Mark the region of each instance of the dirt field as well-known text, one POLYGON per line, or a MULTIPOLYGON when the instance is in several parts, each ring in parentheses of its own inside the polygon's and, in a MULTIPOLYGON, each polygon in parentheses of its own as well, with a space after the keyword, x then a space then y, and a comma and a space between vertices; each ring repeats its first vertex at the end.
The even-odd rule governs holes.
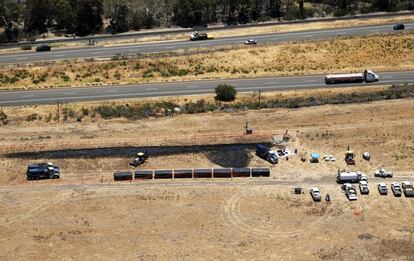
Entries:
POLYGON ((414 199, 378 195, 376 184, 384 180, 373 177, 373 171, 381 166, 394 171, 394 179, 384 181, 389 185, 392 181, 414 180, 414 104, 412 99, 359 104, 333 105, 296 109, 279 109, 191 115, 135 121, 117 120, 76 123, 53 126, 40 122, 7 125, 0 128, 0 145, 12 141, 25 140, 42 135, 51 143, 67 137, 80 142, 88 135, 89 139, 110 140, 126 137, 153 136, 161 138, 172 135, 181 136, 214 131, 242 132, 245 122, 249 121, 255 131, 277 131, 289 129, 291 140, 287 145, 290 150, 298 149, 298 154, 273 166, 256 157, 252 146, 238 147, 234 145, 224 149, 216 145, 208 147, 198 146, 195 151, 185 147, 159 147, 143 167, 148 169, 159 168, 251 166, 266 166, 272 169, 271 178, 204 180, 165 180, 122 182, 115 183, 110 179, 113 171, 130 169, 127 165, 138 148, 109 148, 105 150, 63 150, 32 153, 28 146, 22 154, 3 153, 0 157, 0 210, 3 214, 0 218, 0 259, 5 260, 191 260, 232 259, 289 260, 410 260, 414 258, 414 226, 411 221, 414 215, 414 199), (361 170, 367 173, 371 191, 369 196, 360 196, 357 202, 348 202, 335 181, 336 169, 346 167, 343 158, 348 145, 357 155, 356 165, 347 169, 361 170), (28 162, 50 160, 61 166, 62 180, 25 181, 25 167, 28 162), (319 186, 324 196, 327 192, 334 198, 331 203, 313 203, 308 193, 309 187, 319 186), (311 152, 335 155, 337 162, 301 163, 300 157, 308 158, 311 152), (295 195, 290 192, 297 185, 306 188, 306 195, 295 195), (362 160, 362 153, 367 150, 371 153, 373 159, 369 162, 362 160))

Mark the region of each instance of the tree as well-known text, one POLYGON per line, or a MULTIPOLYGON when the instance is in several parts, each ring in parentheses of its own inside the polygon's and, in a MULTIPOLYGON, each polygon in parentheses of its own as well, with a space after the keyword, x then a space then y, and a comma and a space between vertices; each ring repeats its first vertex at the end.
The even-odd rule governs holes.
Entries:
POLYGON ((231 101, 235 100, 237 93, 236 89, 231 85, 227 84, 220 84, 215 88, 215 92, 216 94, 215 99, 221 101, 231 101))
POLYGON ((56 28, 59 29, 66 29, 67 33, 71 33, 75 32, 76 25, 77 21, 76 16, 76 0, 54 0, 56 1, 54 5, 53 12, 53 16, 56 23, 56 28))
POLYGON ((94 33, 99 32, 102 28, 103 22, 102 18, 103 14, 103 5, 102 0, 77 0, 76 16, 77 21, 76 26, 76 34, 80 36, 85 36, 94 33))
POLYGON ((16 41, 19 34, 19 30, 18 25, 19 24, 21 20, 22 10, 21 5, 20 5, 15 2, 5 1, 4 0, 0 2, 0 27, 3 27, 8 41, 16 41))
POLYGON ((269 0, 268 11, 268 15, 272 18, 278 18, 283 16, 282 10, 282 5, 281 0, 269 0))
POLYGON ((3 125, 7 125, 9 121, 8 122, 7 116, 4 112, 0 110, 0 123, 3 125))
POLYGON ((48 0, 28 0, 26 4, 26 8, 25 31, 29 33, 43 33, 47 31, 48 22, 50 22, 52 11, 52 3, 48 0))
POLYGON ((129 30, 130 20, 130 10, 128 2, 125 0, 121 0, 116 5, 110 20, 110 28, 111 32, 116 33, 118 33, 125 32, 129 30))

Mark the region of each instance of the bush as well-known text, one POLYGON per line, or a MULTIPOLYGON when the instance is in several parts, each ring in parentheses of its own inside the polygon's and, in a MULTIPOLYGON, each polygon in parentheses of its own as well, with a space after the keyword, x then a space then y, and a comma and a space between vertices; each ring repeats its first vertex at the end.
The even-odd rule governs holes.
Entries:
POLYGON ((220 84, 215 88, 215 92, 216 94, 215 99, 221 101, 234 101, 236 97, 237 93, 236 89, 231 85, 225 84, 220 84))
POLYGON ((21 50, 31 50, 32 48, 32 46, 28 45, 22 45, 21 48, 21 50))
POLYGON ((3 125, 7 125, 9 121, 8 122, 7 116, 4 112, 0 110, 0 123, 3 125))
POLYGON ((27 121, 30 121, 28 122, 33 121, 34 121, 38 119, 39 117, 39 119, 41 118, 37 115, 39 114, 34 113, 27 116, 27 121))

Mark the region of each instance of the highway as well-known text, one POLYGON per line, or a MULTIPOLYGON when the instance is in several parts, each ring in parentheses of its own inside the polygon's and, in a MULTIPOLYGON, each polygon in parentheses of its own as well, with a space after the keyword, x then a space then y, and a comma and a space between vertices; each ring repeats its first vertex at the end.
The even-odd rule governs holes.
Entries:
MULTIPOLYGON (((105 47, 98 47, 100 46, 68 49, 58 49, 47 52, 41 52, 37 53, 33 51, 23 52, 11 54, 0 55, 0 65, 5 65, 10 64, 60 60, 78 58, 92 58, 111 57, 118 54, 125 55, 132 55, 163 52, 169 52, 182 49, 201 48, 211 48, 219 46, 241 44, 248 38, 253 37, 258 40, 258 44, 266 42, 282 42, 306 40, 314 40, 331 38, 339 36, 354 36, 379 33, 400 33, 402 32, 393 30, 393 24, 384 24, 380 25, 362 26, 344 28, 313 30, 267 34, 248 36, 225 37, 212 40, 200 41, 188 41, 190 40, 180 41, 145 43, 133 45, 128 45, 105 47)), ((405 23, 406 30, 414 29, 414 23, 405 23)))
POLYGON ((324 82, 324 75, 277 77, 254 78, 238 79, 212 80, 147 84, 108 86, 62 88, 27 91, 20 91, 0 92, 0 106, 12 106, 42 104, 53 104, 58 102, 65 103, 70 102, 133 98, 144 97, 173 96, 208 94, 212 94, 216 86, 221 83, 227 83, 233 85, 240 92, 270 91, 300 89, 326 88, 349 87, 362 85, 371 86, 381 84, 391 84, 414 83, 414 71, 405 71, 401 72, 379 72, 380 80, 378 83, 336 84, 327 86, 324 82))

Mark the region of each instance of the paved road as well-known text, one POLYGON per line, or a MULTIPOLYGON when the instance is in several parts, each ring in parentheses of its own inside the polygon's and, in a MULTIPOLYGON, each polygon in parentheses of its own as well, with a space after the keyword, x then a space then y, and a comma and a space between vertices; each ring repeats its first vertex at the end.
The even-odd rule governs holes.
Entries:
MULTIPOLYGON (((107 57, 111 57, 117 54, 128 55, 133 55, 157 52, 167 52, 182 49, 199 48, 209 48, 226 45, 242 44, 250 36, 242 36, 240 37, 228 37, 205 41, 178 41, 170 42, 148 43, 134 45, 105 47, 91 47, 60 50, 53 50, 49 52, 45 52, 37 53, 32 51, 7 55, 0 55, 0 65, 4 65, 8 64, 58 60, 74 58, 107 57)), ((255 35, 254 38, 258 40, 259 44, 265 42, 279 42, 322 39, 337 37, 338 35, 347 36, 351 36, 378 33, 400 33, 393 30, 393 24, 363 26, 346 28, 305 31, 270 34, 255 35)), ((414 29, 414 23, 405 23, 407 30, 414 29)))
MULTIPOLYGON (((323 75, 312 75, 310 76, 274 77, 260 78, 238 79, 214 80, 185 82, 165 83, 113 86, 67 88, 27 91, 0 92, 0 106, 26 105, 41 104, 51 104, 59 102, 65 103, 68 102, 101 100, 118 99, 142 97, 172 96, 205 94, 212 93, 214 89, 218 84, 223 83, 233 84, 239 92, 265 91, 299 89, 308 89, 324 87, 328 88, 357 86, 362 84, 345 84, 325 85, 323 75)), ((385 84, 414 83, 414 71, 409 71, 405 72, 385 72, 379 73, 380 80, 377 84, 385 84)), ((375 84, 371 83, 364 85, 371 86, 375 84)))

